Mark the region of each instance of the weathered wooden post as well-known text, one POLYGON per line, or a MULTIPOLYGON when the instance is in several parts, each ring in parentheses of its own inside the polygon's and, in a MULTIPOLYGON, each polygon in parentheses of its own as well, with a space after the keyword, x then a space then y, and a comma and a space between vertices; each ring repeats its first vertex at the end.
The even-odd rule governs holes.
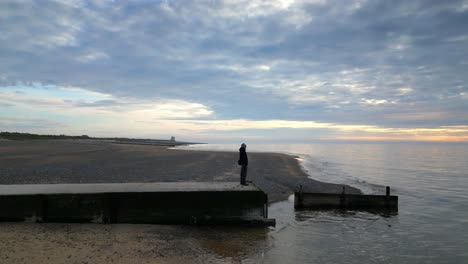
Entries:
POLYGON ((386 186, 386 191, 385 202, 385 206, 388 208, 390 205, 390 201, 389 203, 390 197, 390 187, 388 186, 386 186))
POLYGON ((40 195, 40 206, 38 210, 39 212, 40 217, 38 217, 39 222, 47 222, 47 211, 48 203, 47 196, 45 195, 40 195))
POLYGON ((112 207, 110 195, 108 194, 104 194, 103 202, 102 217, 102 223, 109 224, 109 223, 113 223, 112 211, 112 207))
POLYGON ((340 206, 341 208, 345 208, 345 186, 342 186, 342 192, 340 198, 340 206))
POLYGON ((303 198, 302 189, 302 185, 299 185, 299 189, 298 192, 295 193, 295 196, 297 195, 297 197, 295 197, 295 203, 294 206, 296 209, 299 209, 303 207, 303 198))

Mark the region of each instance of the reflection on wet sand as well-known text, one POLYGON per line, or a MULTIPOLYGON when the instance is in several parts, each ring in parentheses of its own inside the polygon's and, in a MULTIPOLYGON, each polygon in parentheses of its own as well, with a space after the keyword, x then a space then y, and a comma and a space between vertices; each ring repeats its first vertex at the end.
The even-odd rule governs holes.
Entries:
POLYGON ((259 227, 209 227, 193 228, 187 227, 188 233, 191 238, 198 242, 205 252, 209 252, 226 261, 232 261, 235 263, 240 263, 248 260, 259 259, 268 249, 271 245, 268 239, 268 235, 269 228, 259 227))
POLYGON ((0 223, 0 258, 9 263, 122 263, 195 263, 220 262, 235 263, 251 259, 258 259, 270 246, 267 238, 268 228, 238 227, 221 227, 174 226, 152 225, 107 225, 85 224, 40 224, 18 223, 0 223))

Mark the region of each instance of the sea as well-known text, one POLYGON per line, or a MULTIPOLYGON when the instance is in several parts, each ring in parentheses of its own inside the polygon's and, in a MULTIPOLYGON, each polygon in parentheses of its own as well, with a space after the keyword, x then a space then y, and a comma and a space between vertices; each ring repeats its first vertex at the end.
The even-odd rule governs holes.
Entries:
MULTIPOLYGON (((204 235, 216 237, 216 262, 223 263, 468 263, 468 143, 401 143, 328 143, 306 144, 248 144, 247 152, 278 152, 296 156, 303 169, 314 179, 326 182, 351 185, 356 187, 368 194, 384 194, 386 186, 391 186, 392 195, 399 195, 399 209, 397 214, 382 214, 363 211, 321 210, 294 210, 294 196, 283 202, 272 203, 269 208, 269 217, 277 219, 276 227, 263 229, 253 228, 240 231, 213 229, 203 231, 204 235)), ((238 151, 239 146, 231 144, 206 144, 185 146, 181 148, 199 150, 238 151)))

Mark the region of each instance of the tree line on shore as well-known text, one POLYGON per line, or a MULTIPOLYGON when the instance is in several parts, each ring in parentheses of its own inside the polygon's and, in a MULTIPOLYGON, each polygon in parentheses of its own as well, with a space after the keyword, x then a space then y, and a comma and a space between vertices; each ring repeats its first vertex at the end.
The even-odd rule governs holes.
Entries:
POLYGON ((105 140, 109 140, 117 142, 126 143, 146 143, 158 145, 164 144, 165 145, 176 145, 195 144, 199 143, 180 142, 176 141, 174 136, 170 140, 156 139, 141 139, 118 137, 91 137, 87 135, 75 136, 66 135, 62 134, 58 135, 43 135, 30 133, 14 132, 0 132, 0 139, 15 140, 49 140, 72 139, 86 139, 105 140))
POLYGON ((29 133, 11 132, 0 132, 0 138, 2 138, 10 140, 38 140, 59 139, 90 139, 90 137, 86 135, 76 136, 71 136, 62 134, 60 135, 42 135, 29 133))

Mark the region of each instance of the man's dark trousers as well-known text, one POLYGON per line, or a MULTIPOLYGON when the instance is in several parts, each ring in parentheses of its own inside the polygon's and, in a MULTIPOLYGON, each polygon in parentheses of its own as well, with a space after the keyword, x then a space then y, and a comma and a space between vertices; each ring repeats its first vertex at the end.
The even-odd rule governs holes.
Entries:
POLYGON ((247 167, 246 165, 242 165, 241 168, 241 177, 240 177, 241 179, 240 180, 242 185, 245 185, 246 183, 247 171, 247 167))

